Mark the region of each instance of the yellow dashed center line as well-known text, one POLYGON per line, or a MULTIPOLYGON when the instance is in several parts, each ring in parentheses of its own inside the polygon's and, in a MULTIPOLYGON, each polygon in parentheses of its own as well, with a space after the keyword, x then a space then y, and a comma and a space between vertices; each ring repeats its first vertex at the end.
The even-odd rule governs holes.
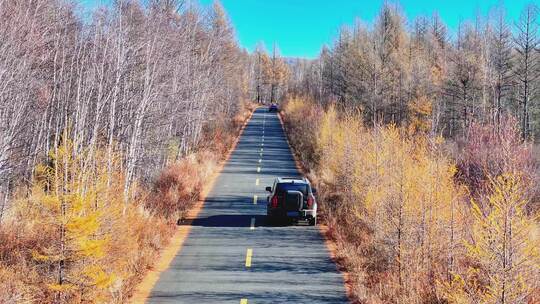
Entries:
MULTIPOLYGON (((245 267, 251 267, 251 266, 253 251, 251 248, 248 248, 246 254, 245 267)), ((263 121, 262 138, 261 147, 264 146, 264 127, 265 123, 266 115, 263 116, 263 121)), ((250 230, 254 230, 255 228, 255 220, 256 222, 255 216, 251 218, 250 226, 250 230)), ((263 150, 263 148, 261 148, 259 153, 261 158, 257 161, 260 163, 262 162, 263 150)), ((253 204, 256 205, 258 200, 258 196, 254 194, 253 199, 253 204)), ((244 298, 240 300, 240 304, 248 304, 248 300, 244 298)), ((260 183, 260 179, 258 178, 257 177, 255 184, 258 186, 260 183)), ((258 174, 261 170, 261 166, 257 167, 257 170, 258 174)))
POLYGON ((245 266, 247 267, 251 267, 251 265, 253 250, 250 248, 248 248, 246 254, 246 259, 245 266))

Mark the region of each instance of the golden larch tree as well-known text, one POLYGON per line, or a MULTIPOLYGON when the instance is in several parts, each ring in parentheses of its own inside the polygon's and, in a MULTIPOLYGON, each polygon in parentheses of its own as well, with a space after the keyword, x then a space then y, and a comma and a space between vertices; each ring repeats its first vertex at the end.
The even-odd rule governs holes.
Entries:
POLYGON ((474 224, 472 230, 472 239, 465 243, 467 251, 468 267, 464 273, 455 274, 453 281, 446 285, 447 296, 452 303, 488 303, 499 304, 530 303, 534 290, 539 287, 540 259, 540 243, 538 238, 535 234, 538 228, 537 219, 528 215, 525 210, 527 203, 525 191, 519 173, 505 173, 490 180, 490 187, 491 193, 486 196, 483 206, 473 201, 472 212, 474 216, 474 224))
POLYGON ((47 247, 34 250, 32 254, 35 262, 48 273, 49 280, 46 284, 54 296, 56 302, 88 301, 99 302, 103 293, 112 283, 114 279, 114 274, 108 272, 101 261, 105 255, 110 236, 103 228, 104 221, 110 211, 105 204, 100 203, 103 198, 98 196, 107 182, 106 168, 100 176, 94 176, 95 171, 84 168, 86 152, 76 153, 71 140, 64 139, 62 143, 48 155, 51 160, 49 165, 40 165, 36 168, 34 182, 29 199, 32 206, 36 209, 33 220, 36 227, 46 233, 52 234, 52 241, 47 247))

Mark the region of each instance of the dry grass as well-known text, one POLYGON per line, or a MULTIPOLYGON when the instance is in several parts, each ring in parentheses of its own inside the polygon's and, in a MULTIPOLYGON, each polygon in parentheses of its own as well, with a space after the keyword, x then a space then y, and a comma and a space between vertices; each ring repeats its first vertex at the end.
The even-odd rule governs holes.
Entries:
POLYGON ((153 214, 166 219, 175 219, 182 218, 185 213, 189 208, 199 197, 200 192, 205 181, 217 166, 218 158, 216 154, 207 151, 193 154, 168 167, 160 174, 155 183, 153 192, 150 196, 146 203, 146 208, 153 214))

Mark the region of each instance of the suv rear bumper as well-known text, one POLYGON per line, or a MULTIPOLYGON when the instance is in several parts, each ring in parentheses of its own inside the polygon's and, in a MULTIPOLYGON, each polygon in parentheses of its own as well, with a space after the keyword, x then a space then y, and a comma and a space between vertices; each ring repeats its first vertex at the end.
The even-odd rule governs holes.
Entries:
POLYGON ((273 217, 291 218, 304 219, 308 219, 315 218, 317 213, 316 209, 305 209, 298 211, 291 211, 287 212, 286 210, 277 208, 275 209, 268 209, 267 214, 268 216, 273 217))

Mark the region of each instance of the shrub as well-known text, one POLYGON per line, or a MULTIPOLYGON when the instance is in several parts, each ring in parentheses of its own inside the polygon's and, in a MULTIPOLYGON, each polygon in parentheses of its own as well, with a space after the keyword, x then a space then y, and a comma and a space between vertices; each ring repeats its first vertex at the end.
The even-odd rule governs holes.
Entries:
MULTIPOLYGON (((470 191, 472 198, 477 198, 490 192, 490 182, 489 177, 494 178, 506 173, 511 173, 522 178, 520 182, 527 191, 529 198, 538 197, 537 188, 538 181, 537 174, 537 165, 533 157, 533 152, 531 143, 523 141, 520 134, 518 122, 513 117, 504 117, 502 125, 506 127, 498 129, 493 124, 486 124, 472 123, 467 131, 465 138, 458 142, 459 148, 456 154, 458 172, 456 176, 458 182, 465 184, 470 191)), ((536 199, 529 202, 528 211, 532 210, 536 199)))
POLYGON ((153 214, 166 219, 171 219, 178 220, 199 197, 200 193, 205 182, 215 170, 217 166, 218 160, 215 154, 210 152, 199 152, 188 157, 166 168, 158 177, 154 185, 154 191, 147 201, 146 208, 153 214))
POLYGON ((501 125, 505 127, 498 130, 494 125, 490 124, 482 125, 478 123, 472 123, 468 129, 465 137, 458 142, 459 149, 455 157, 458 161, 458 167, 459 171, 457 176, 459 181, 467 185, 474 195, 484 192, 488 188, 490 184, 488 176, 496 177, 506 172, 519 172, 526 184, 523 186, 532 186, 536 182, 535 177, 537 168, 532 153, 532 144, 522 141, 517 121, 511 117, 506 117, 501 125))

